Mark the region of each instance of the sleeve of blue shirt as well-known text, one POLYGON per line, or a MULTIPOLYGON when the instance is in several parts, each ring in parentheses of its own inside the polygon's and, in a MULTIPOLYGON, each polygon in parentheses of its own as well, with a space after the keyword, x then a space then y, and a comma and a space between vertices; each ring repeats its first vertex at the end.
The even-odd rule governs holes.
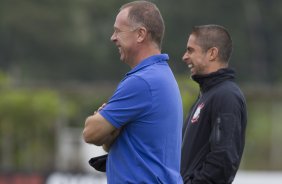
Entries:
POLYGON ((114 94, 110 99, 106 106, 99 113, 115 127, 119 128, 126 124, 136 120, 147 113, 150 109, 152 105, 152 98, 149 84, 143 79, 141 77, 132 75, 124 79, 119 85, 114 94))

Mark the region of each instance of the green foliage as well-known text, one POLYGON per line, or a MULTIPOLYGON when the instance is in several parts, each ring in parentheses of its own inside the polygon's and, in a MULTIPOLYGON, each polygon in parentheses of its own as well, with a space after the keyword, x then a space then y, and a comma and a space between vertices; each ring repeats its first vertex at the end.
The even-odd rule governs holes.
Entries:
POLYGON ((48 168, 52 167, 54 158, 56 131, 56 124, 61 112, 61 108, 59 96, 56 92, 49 90, 42 90, 36 91, 20 89, 7 89, 0 91, 0 157, 1 165, 0 169, 21 169, 30 170, 48 168))
MULTIPOLYGON (((120 63, 117 50, 110 40, 113 29, 114 20, 120 6, 129 1, 121 0, 109 0, 105 1, 79 0, 42 1, 28 0, 1 0, 0 5, 1 14, 0 19, 0 67, 10 72, 17 68, 20 74, 18 79, 27 78, 31 80, 49 80, 53 81, 64 80, 96 81, 101 79, 114 80, 121 77, 129 68, 120 63)), ((206 24, 220 24, 225 26, 231 33, 234 43, 234 50, 231 63, 237 70, 241 81, 277 82, 281 81, 281 54, 279 44, 281 39, 280 28, 277 22, 281 22, 281 2, 277 0, 270 1, 218 0, 213 1, 201 0, 183 1, 155 0, 164 18, 166 26, 166 32, 163 45, 163 52, 168 53, 172 61, 179 61, 172 64, 175 73, 180 74, 185 72, 181 58, 185 49, 188 35, 193 25, 206 24)))
POLYGON ((180 89, 181 97, 182 95, 183 110, 184 118, 187 116, 190 109, 193 104, 196 100, 199 93, 199 89, 198 84, 191 79, 187 73, 187 76, 183 75, 179 76, 177 76, 177 81, 180 89))
POLYGON ((244 162, 248 162, 247 167, 252 167, 257 169, 261 169, 267 167, 269 167, 269 158, 270 143, 269 145, 270 140, 269 136, 270 134, 271 128, 270 124, 267 123, 270 116, 270 107, 269 109, 270 104, 266 102, 253 102, 249 101, 248 106, 248 116, 249 114, 248 123, 246 137, 246 142, 245 157, 249 159, 244 162))
POLYGON ((8 79, 4 72, 3 73, 0 69, 0 91, 1 89, 6 87, 8 83, 8 79))
POLYGON ((280 145, 281 143, 281 131, 282 127, 281 123, 282 113, 281 115, 282 105, 281 97, 280 99, 273 95, 273 98, 266 97, 254 98, 251 96, 247 96, 248 112, 248 122, 246 136, 246 144, 243 159, 243 163, 242 168, 246 169, 257 170, 281 170, 281 164, 282 162, 281 157, 282 149, 280 145))
POLYGON ((100 85, 92 89, 81 89, 78 91, 48 89, 20 88, 12 87, 7 77, 4 73, 0 73, 0 163, 0 171, 18 170, 29 171, 48 171, 55 168, 55 164, 57 149, 58 138, 62 128, 71 127, 84 127, 85 118, 90 115, 104 103, 106 102, 112 91, 112 87, 100 85))

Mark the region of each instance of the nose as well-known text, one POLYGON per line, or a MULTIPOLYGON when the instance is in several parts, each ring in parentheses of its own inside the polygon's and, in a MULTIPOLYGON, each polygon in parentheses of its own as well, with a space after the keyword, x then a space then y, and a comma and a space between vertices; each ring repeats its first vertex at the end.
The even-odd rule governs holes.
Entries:
POLYGON ((187 52, 185 52, 182 58, 183 61, 185 62, 189 57, 187 52))
POLYGON ((116 35, 114 31, 110 39, 112 42, 115 42, 117 38, 116 39, 116 35))

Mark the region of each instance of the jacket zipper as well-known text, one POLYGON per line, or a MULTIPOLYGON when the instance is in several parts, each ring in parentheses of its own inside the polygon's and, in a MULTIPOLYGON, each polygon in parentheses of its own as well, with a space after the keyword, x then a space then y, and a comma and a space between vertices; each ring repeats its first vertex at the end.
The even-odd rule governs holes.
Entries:
POLYGON ((220 128, 221 122, 221 120, 218 116, 216 123, 216 142, 219 143, 221 138, 221 132, 220 128))

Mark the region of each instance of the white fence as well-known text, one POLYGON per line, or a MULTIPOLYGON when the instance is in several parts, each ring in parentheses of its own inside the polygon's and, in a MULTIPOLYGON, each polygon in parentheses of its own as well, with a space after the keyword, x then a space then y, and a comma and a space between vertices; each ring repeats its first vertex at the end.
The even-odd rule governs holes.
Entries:
POLYGON ((233 184, 282 184, 282 171, 243 171, 239 171, 236 176, 234 181, 233 184))

